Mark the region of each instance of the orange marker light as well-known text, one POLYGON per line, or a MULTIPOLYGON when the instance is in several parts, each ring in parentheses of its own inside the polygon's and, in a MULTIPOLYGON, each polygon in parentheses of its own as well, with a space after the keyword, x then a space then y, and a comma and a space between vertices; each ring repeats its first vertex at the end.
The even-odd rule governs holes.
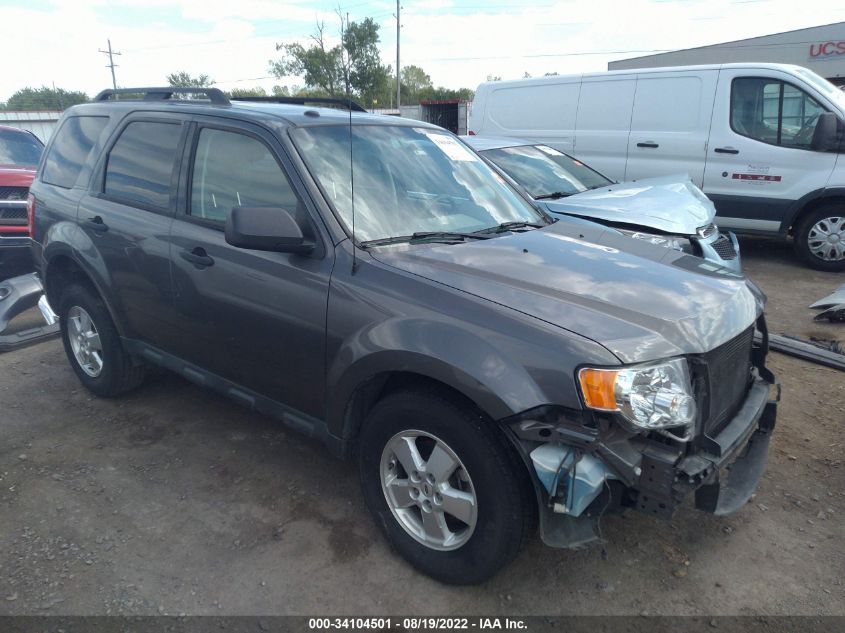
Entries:
POLYGON ((614 411, 618 408, 615 398, 614 391, 618 371, 598 369, 584 368, 579 371, 579 379, 586 406, 594 409, 614 411))

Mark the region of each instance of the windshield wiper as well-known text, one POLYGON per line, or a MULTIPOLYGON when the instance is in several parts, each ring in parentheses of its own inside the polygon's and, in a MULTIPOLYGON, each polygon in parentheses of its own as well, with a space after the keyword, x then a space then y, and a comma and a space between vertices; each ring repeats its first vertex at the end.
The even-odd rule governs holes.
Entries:
POLYGON ((387 237, 361 242, 362 247, 369 247, 387 245, 422 240, 431 241, 442 241, 448 243, 453 243, 457 241, 463 241, 467 239, 490 239, 491 236, 474 233, 439 231, 431 231, 429 232, 416 232, 410 235, 387 237))
POLYGON ((566 192, 558 191, 557 192, 553 192, 536 196, 533 198, 536 200, 541 200, 550 199, 554 200, 574 195, 570 192, 566 192))
POLYGON ((477 236, 487 233, 500 233, 522 228, 541 228, 547 225, 545 224, 528 222, 524 221, 508 221, 510 222, 505 222, 493 227, 482 229, 475 234, 477 236))

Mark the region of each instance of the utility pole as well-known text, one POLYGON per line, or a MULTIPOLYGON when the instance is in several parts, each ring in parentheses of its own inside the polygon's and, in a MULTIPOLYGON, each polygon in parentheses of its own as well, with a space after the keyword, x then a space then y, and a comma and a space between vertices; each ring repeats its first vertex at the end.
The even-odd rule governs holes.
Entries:
POLYGON ((396 7, 396 12, 395 16, 396 20, 396 36, 397 40, 396 45, 396 106, 398 110, 400 108, 401 98, 400 64, 400 31, 401 27, 400 18, 400 12, 401 8, 400 4, 400 0, 397 0, 396 7))
POLYGON ((121 52, 113 51, 111 45, 110 40, 111 39, 107 40, 108 44, 108 49, 106 50, 98 49, 98 52, 103 53, 108 55, 109 59, 109 64, 105 67, 110 68, 112 77, 113 87, 116 91, 117 88, 115 74, 115 70, 114 70, 116 66, 113 61, 113 55, 121 55, 121 52))

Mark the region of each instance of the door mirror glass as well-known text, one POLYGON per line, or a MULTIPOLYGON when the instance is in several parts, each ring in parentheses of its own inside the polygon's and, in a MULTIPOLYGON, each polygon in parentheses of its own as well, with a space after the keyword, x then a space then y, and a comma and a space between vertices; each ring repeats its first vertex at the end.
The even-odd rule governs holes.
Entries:
POLYGON ((837 130, 839 122, 835 114, 830 112, 824 112, 820 114, 815 126, 810 148, 815 151, 828 151, 836 149, 837 143, 837 130))
POLYGON ((311 252, 315 246, 313 242, 306 239, 302 229, 292 214, 282 207, 233 207, 225 223, 225 239, 228 244, 241 248, 256 250, 305 254, 311 252))

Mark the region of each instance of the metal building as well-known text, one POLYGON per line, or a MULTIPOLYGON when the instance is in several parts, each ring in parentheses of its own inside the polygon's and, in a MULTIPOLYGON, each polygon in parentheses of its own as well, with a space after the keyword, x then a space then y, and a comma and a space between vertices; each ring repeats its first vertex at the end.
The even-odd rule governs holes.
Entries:
POLYGON ((656 67, 745 62, 783 63, 803 66, 838 85, 845 85, 845 21, 831 24, 729 42, 609 62, 607 70, 619 70, 656 67))
POLYGON ((30 131, 44 143, 49 139, 62 113, 61 111, 0 111, 0 125, 14 127, 30 131))

